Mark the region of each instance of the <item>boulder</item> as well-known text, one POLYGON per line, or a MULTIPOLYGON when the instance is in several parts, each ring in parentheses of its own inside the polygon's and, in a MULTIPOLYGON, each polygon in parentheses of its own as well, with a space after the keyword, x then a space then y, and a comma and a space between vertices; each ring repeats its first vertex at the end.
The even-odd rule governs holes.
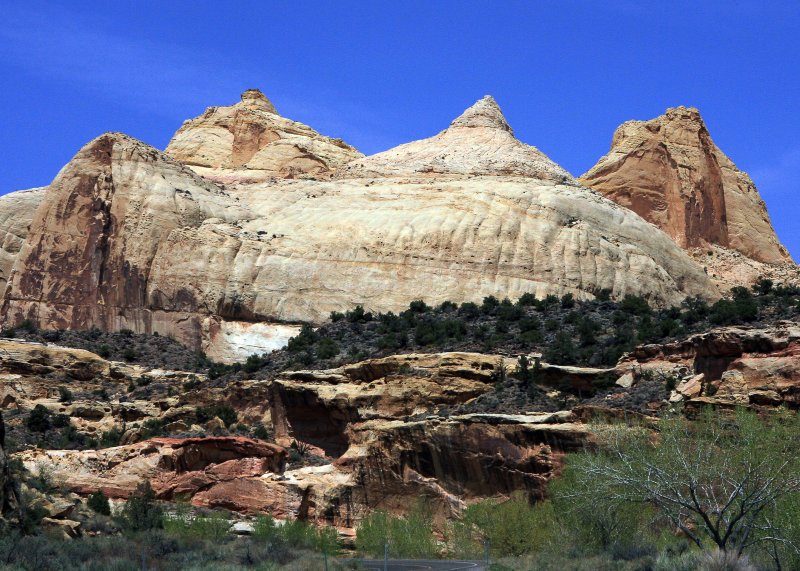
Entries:
POLYGON ((81 524, 80 522, 67 519, 54 519, 49 517, 45 517, 41 520, 40 525, 53 534, 63 539, 73 539, 81 536, 81 524))

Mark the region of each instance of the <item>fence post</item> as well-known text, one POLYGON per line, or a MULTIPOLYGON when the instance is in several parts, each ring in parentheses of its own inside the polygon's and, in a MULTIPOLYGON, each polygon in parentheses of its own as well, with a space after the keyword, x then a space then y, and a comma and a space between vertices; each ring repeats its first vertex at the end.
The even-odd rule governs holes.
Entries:
POLYGON ((388 562, 389 544, 387 541, 384 546, 384 571, 388 571, 388 562))

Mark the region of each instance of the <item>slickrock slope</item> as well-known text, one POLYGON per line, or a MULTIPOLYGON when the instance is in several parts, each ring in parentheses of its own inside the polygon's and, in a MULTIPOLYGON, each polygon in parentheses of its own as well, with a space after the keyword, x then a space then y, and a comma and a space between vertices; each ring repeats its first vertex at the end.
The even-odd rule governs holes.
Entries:
POLYGON ((221 283, 191 279, 193 258, 208 259, 210 276, 230 274, 225 297, 236 300, 244 318, 323 321, 332 310, 344 310, 360 303, 372 310, 397 311, 421 296, 429 302, 479 300, 488 295, 514 298, 528 291, 539 295, 572 293, 580 299, 606 287, 615 295, 640 294, 656 302, 676 303, 687 295, 715 296, 715 289, 702 271, 664 234, 656 232, 637 215, 572 182, 571 177, 536 150, 515 140, 495 103, 490 98, 479 101, 439 136, 354 162, 339 170, 334 181, 292 181, 230 186, 230 192, 248 205, 255 218, 239 225, 212 223, 174 233, 161 247, 168 264, 155 266, 152 279, 164 284, 161 291, 166 298, 194 298, 213 308, 223 296, 221 283), (429 157, 443 157, 430 168, 429 157))
POLYGON ((602 193, 660 227, 685 248, 714 244, 736 250, 757 261, 775 264, 790 262, 791 258, 776 236, 763 201, 749 176, 740 170, 713 142, 697 109, 679 107, 668 109, 665 114, 649 121, 629 121, 621 125, 614 134, 610 152, 578 180, 584 184, 602 193))
MULTIPOLYGON (((241 358, 235 347, 219 350, 218 343, 243 343, 258 351, 256 329, 226 325, 230 322, 323 322, 331 313, 361 305, 376 311, 398 311, 420 297, 430 303, 478 301, 489 295, 514 299, 529 291, 539 296, 572 294, 579 299, 591 298, 598 290, 607 289, 615 296, 640 295, 655 303, 676 304, 688 296, 716 297, 717 290, 699 266, 666 235, 629 210, 580 185, 539 151, 516 140, 494 100, 484 97, 439 135, 340 167, 334 180, 273 180, 259 183, 229 182, 224 190, 150 147, 120 134, 105 135, 88 144, 51 184, 16 262, 3 305, 2 323, 14 324, 28 317, 42 327, 119 329, 168 334, 219 359, 241 358)), ((279 119, 264 97, 247 91, 242 103, 220 112, 279 119)), ((272 348, 294 332, 271 325, 259 347, 272 348)), ((183 132, 211 145, 218 137, 192 123, 183 132)), ((280 171, 280 158, 264 156, 264 161, 280 171)))
POLYGON ((761 278, 770 279, 774 282, 789 285, 800 285, 800 266, 791 261, 779 264, 761 262, 746 256, 738 251, 716 245, 712 245, 701 248, 693 248, 689 252, 695 261, 703 267, 708 275, 721 291, 727 292, 733 287, 754 284, 761 278))
POLYGON ((0 197, 0 297, 4 291, 12 270, 14 262, 21 249, 28 234, 28 228, 38 207, 46 193, 46 187, 17 191, 0 197))
MULTIPOLYGON (((159 303, 157 290, 148 290, 148 278, 160 244, 175 230, 194 227, 213 217, 223 220, 240 220, 248 215, 228 195, 155 149, 122 134, 108 133, 87 144, 59 174, 49 187, 31 223, 30 232, 16 260, 3 305, 4 321, 14 323, 29 318, 43 327, 82 329, 97 327, 113 330, 126 327, 141 331, 153 331, 154 323, 163 322, 163 332, 173 332, 184 339, 199 338, 199 326, 193 314, 165 315, 159 303)), ((203 279, 203 260, 193 260, 195 279, 203 279)))
POLYGON ((203 115, 186 122, 174 135, 165 152, 208 178, 221 182, 265 180, 271 178, 325 178, 331 175, 340 165, 363 155, 341 140, 323 136, 304 124, 281 117, 271 102, 256 88, 243 92, 240 103, 225 107, 209 107, 203 115))

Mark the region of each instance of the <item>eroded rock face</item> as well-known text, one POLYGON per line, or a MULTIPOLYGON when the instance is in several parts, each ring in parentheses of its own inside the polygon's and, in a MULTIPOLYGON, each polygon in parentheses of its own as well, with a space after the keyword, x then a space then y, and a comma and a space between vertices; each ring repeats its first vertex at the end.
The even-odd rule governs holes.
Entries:
POLYGON ((427 497, 438 514, 454 517, 472 500, 524 491, 536 498, 543 497, 547 480, 560 468, 564 453, 580 449, 591 442, 590 432, 585 426, 569 422, 553 423, 548 415, 489 415, 472 417, 468 416, 414 422, 394 421, 371 421, 354 425, 350 429, 351 448, 335 462, 335 466, 351 470, 362 487, 356 491, 363 495, 365 507, 405 513, 418 497, 427 497))
POLYGON ((13 265, 28 235, 28 228, 32 221, 35 213, 46 192, 46 187, 23 190, 0 196, 0 297, 5 291, 13 265))
POLYGON ((34 450, 21 453, 18 456, 29 470, 33 471, 37 465, 51 467, 55 477, 70 490, 83 495, 89 495, 99 490, 111 498, 127 498, 142 480, 149 480, 159 498, 168 499, 191 497, 200 491, 212 489, 217 485, 261 476, 267 472, 281 474, 285 468, 287 453, 281 446, 240 437, 206 437, 181 439, 158 438, 130 445, 98 450, 70 451, 50 451, 34 450))
POLYGON ((434 412, 442 408, 463 403, 490 390, 496 375, 503 365, 503 357, 465 353, 399 355, 357 363, 332 370, 287 372, 276 379, 273 386, 272 419, 277 439, 295 438, 317 446, 333 457, 341 455, 349 446, 347 429, 350 424, 375 419, 395 419, 434 412))
POLYGON ((541 498, 547 481, 560 467, 563 456, 592 442, 588 428, 552 416, 496 415, 473 418, 469 416, 413 422, 373 420, 351 426, 352 445, 334 464, 294 469, 286 463, 286 450, 279 446, 238 437, 214 437, 183 439, 161 438, 103 450, 67 451, 30 450, 16 455, 30 471, 41 467, 52 470, 53 478, 68 490, 86 496, 101 489, 110 498, 127 498, 142 480, 149 479, 159 499, 188 500, 195 506, 228 509, 244 513, 269 513, 279 518, 296 518, 350 529, 375 508, 404 514, 423 496, 438 519, 456 516, 470 501, 522 491, 541 498))
POLYGON ((188 165, 198 173, 218 182, 253 181, 275 178, 327 178, 340 166, 362 155, 355 149, 341 140, 323 136, 307 126, 280 116, 271 102, 257 88, 243 92, 240 103, 225 107, 209 107, 203 115, 186 122, 175 134, 166 149, 167 154, 188 165))
POLYGON ((689 248, 715 244, 738 251, 757 261, 776 264, 791 261, 788 251, 781 245, 773 229, 763 201, 749 176, 740 170, 713 142, 697 109, 677 107, 650 121, 629 121, 621 125, 614 134, 610 152, 578 180, 584 184, 601 192, 616 202, 634 211, 666 232, 682 247, 689 248))

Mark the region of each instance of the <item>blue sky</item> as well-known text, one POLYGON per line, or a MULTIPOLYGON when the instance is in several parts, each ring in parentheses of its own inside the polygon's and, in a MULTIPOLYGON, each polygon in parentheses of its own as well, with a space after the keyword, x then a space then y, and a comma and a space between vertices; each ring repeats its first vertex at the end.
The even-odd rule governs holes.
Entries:
POLYGON ((162 149, 183 120, 200 114, 207 106, 232 104, 246 87, 260 87, 283 115, 305 122, 327 135, 339 136, 368 154, 439 132, 466 107, 487 93, 495 96, 520 140, 535 145, 577 176, 607 151, 614 128, 627 119, 649 119, 676 105, 698 106, 716 143, 744 170, 750 172, 767 204, 780 238, 800 261, 800 47, 800 1, 635 1, 619 0, 487 1, 239 2, 224 3, 171 1, 49 2, 3 0, 0 33, 0 105, 2 109, 0 193, 47 184, 83 144, 104 131, 123 131, 162 149))

